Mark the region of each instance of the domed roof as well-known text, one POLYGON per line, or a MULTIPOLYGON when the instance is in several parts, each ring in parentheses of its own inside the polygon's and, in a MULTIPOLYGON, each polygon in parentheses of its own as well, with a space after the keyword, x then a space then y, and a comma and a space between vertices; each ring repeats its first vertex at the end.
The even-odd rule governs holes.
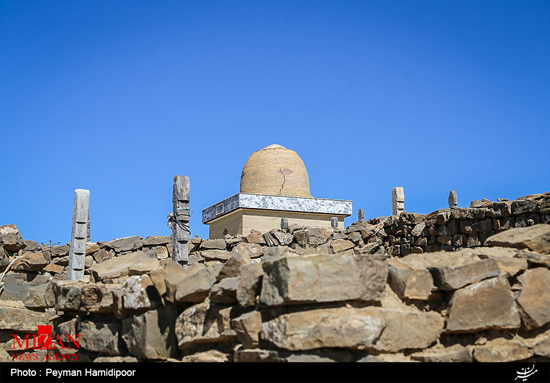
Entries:
POLYGON ((251 154, 244 167, 241 175, 240 192, 244 193, 313 198, 310 194, 309 180, 306 168, 302 160, 296 152, 283 147, 282 145, 273 144, 251 154))

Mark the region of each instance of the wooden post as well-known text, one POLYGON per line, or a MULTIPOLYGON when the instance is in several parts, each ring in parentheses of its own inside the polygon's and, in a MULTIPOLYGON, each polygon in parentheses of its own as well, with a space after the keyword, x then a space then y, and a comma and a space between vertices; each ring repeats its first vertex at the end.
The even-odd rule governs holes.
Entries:
POLYGON ((338 226, 338 217, 331 217, 331 227, 333 228, 337 228, 338 226))
POLYGON ((88 235, 89 209, 89 202, 90 190, 76 189, 75 192, 73 212, 72 223, 72 232, 70 245, 69 262, 68 280, 78 280, 83 279, 84 275, 86 246, 86 242, 88 235))
POLYGON ((288 222, 288 218, 281 218, 281 228, 282 230, 287 229, 288 229, 289 225, 288 222))
POLYGON ((185 267, 187 267, 188 261, 188 244, 190 231, 189 228, 189 222, 190 212, 189 208, 190 192, 190 185, 189 178, 185 176, 175 176, 173 184, 173 211, 169 216, 169 220, 172 230, 172 238, 173 250, 172 259, 176 262, 185 267))
POLYGON ((364 213, 363 209, 359 209, 358 212, 358 220, 359 222, 363 222, 364 220, 364 213))

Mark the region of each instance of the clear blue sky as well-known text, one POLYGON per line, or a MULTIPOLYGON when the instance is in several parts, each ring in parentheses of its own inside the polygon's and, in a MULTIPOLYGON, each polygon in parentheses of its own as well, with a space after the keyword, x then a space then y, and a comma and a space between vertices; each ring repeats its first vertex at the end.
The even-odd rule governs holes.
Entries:
POLYGON ((175 174, 191 177, 191 234, 208 238, 208 228, 201 223, 201 210, 238 192, 241 170, 251 153, 276 142, 299 153, 308 169, 312 195, 321 198, 353 200, 353 215, 345 220, 346 227, 356 220, 358 207, 364 209, 366 218, 391 215, 391 188, 402 185, 405 191, 405 210, 425 214, 446 206, 449 190, 456 189, 459 207, 467 207, 472 199, 516 198, 523 195, 550 191, 550 1, 462 0, 361 0, 137 1, 61 1, 0 0, 0 225, 16 223, 25 239, 66 243, 70 240, 74 189, 90 189, 92 241, 106 241, 126 236, 170 235, 166 217, 171 208, 172 181, 175 174))

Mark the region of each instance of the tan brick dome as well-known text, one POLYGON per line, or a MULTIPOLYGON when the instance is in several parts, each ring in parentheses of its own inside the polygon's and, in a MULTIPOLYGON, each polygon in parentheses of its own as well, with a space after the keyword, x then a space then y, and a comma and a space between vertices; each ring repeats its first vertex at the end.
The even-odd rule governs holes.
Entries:
POLYGON ((310 191, 308 174, 305 166, 302 160, 295 151, 287 149, 280 145, 274 144, 252 153, 242 170, 240 188, 241 193, 302 197, 311 198, 310 191))

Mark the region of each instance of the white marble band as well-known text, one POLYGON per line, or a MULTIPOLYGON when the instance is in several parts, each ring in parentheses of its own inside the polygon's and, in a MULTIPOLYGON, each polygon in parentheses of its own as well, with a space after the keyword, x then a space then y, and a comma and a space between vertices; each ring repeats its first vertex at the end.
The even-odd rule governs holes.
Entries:
POLYGON ((206 223, 216 218, 239 208, 245 208, 269 210, 304 212, 333 214, 344 215, 348 216, 352 214, 352 201, 346 200, 294 197, 252 194, 238 193, 220 202, 202 210, 202 222, 206 223))

